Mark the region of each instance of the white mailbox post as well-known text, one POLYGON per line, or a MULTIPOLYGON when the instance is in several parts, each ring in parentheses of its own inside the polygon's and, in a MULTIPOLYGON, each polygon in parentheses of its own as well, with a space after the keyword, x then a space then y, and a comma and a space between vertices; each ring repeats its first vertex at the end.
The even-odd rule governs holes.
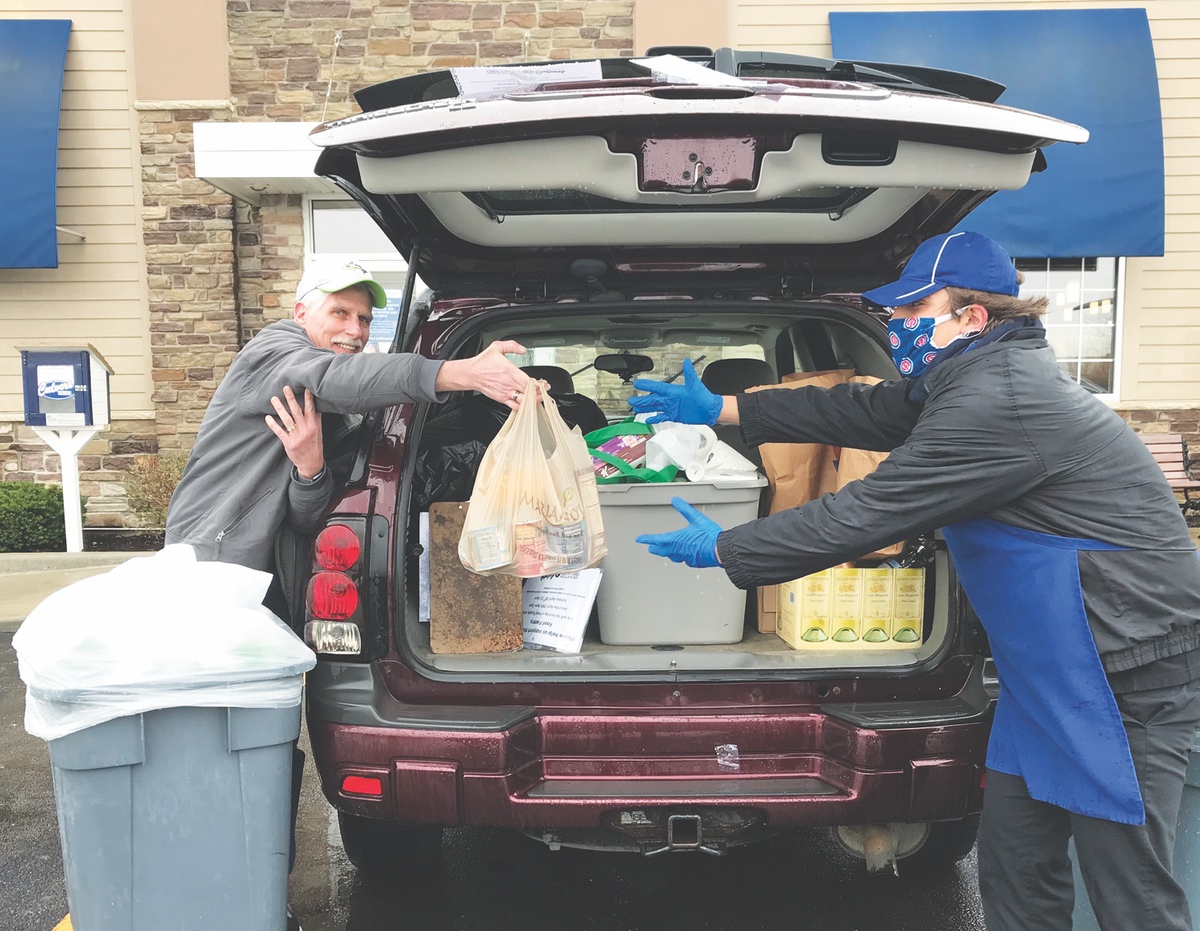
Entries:
POLYGON ((67 552, 82 552, 82 516, 80 504, 78 454, 85 444, 110 422, 109 381, 112 370, 93 346, 82 347, 21 349, 25 423, 59 455, 62 480, 67 552))

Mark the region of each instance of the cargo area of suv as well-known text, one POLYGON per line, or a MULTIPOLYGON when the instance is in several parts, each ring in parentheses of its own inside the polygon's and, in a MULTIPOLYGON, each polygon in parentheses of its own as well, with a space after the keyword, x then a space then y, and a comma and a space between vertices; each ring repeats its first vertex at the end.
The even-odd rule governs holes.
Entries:
MULTIPOLYGON (((691 570, 660 560, 635 563, 637 533, 679 526, 669 495, 699 494, 699 483, 601 488, 609 554, 578 653, 522 649, 520 639, 487 645, 504 612, 494 589, 462 587, 450 603, 422 582, 457 558, 431 528, 441 507, 467 501, 479 455, 508 411, 459 395, 439 405, 407 405, 367 420, 348 486, 326 517, 330 535, 316 544, 315 573, 335 567, 348 609, 334 616, 309 608, 305 620, 325 630, 308 688, 308 726, 325 793, 337 810, 347 853, 363 869, 435 852, 443 826, 515 827, 552 845, 635 851, 722 850, 798 824, 827 824, 873 867, 961 858, 973 844, 993 690, 985 641, 934 527, 903 542, 891 555, 861 554, 842 569, 894 582, 911 572, 909 637, 782 638, 778 602, 807 596, 807 589, 737 592, 719 569, 691 570), (452 649, 438 640, 439 613, 474 635, 452 649)), ((552 62, 511 80, 447 70, 402 78, 359 91, 362 114, 313 130, 323 152, 316 168, 368 211, 410 264, 394 349, 445 359, 471 356, 496 339, 518 339, 528 353, 512 360, 547 382, 582 433, 627 418, 632 375, 671 380, 690 357, 716 394, 781 389, 822 371, 850 378, 895 379, 882 318, 855 295, 895 275, 921 240, 952 228, 991 192, 1022 186, 1054 142, 1084 142, 1085 129, 993 103, 1004 88, 983 79, 938 70, 720 50, 581 63, 556 78, 552 62), (430 291, 414 300, 418 276, 430 291)), ((697 506, 736 524, 765 513, 772 490, 763 479, 707 489, 697 506)), ((739 431, 726 428, 719 437, 738 449, 739 431)))
MULTIPOLYGON (((553 365, 573 380, 573 395, 591 400, 610 422, 631 416, 625 400, 635 390, 618 375, 588 367, 595 358, 614 351, 653 361, 654 367, 643 376, 664 379, 678 374, 683 358, 700 359, 700 373, 731 371, 735 381, 718 387, 778 387, 781 375, 836 369, 874 377, 895 377, 878 320, 836 304, 774 302, 768 312, 761 302, 638 301, 634 306, 592 303, 495 309, 445 333, 447 354, 470 353, 496 339, 517 339, 530 353, 514 360, 536 372, 553 365), (729 368, 725 360, 751 360, 759 365, 729 368), (738 384, 741 373, 756 384, 738 384)), ((723 580, 646 557, 636 560, 647 571, 625 585, 606 579, 619 603, 609 599, 598 606, 612 623, 636 625, 653 615, 661 643, 606 643, 596 608, 578 655, 532 650, 471 654, 434 652, 418 606, 420 563, 412 556, 405 562, 404 591, 395 619, 410 661, 434 674, 600 677, 619 673, 674 676, 687 672, 730 673, 758 676, 821 675, 840 669, 918 670, 943 654, 954 633, 949 565, 933 540, 919 558, 926 575, 924 625, 921 641, 910 649, 872 649, 865 643, 854 650, 799 650, 757 624, 757 598, 739 593, 736 609, 723 602, 718 609, 735 613, 736 630, 720 635, 722 642, 704 643, 705 605, 689 589, 723 580)), ((656 521, 676 521, 668 503, 672 492, 689 484, 681 474, 672 485, 654 488, 655 514, 630 514, 619 505, 631 486, 601 486, 601 504, 609 530, 610 568, 616 551, 626 554, 639 549, 628 529, 653 529, 656 521)), ((418 451, 406 464, 411 473, 433 446, 423 440, 427 432, 444 444, 448 432, 437 425, 462 421, 461 409, 481 399, 465 399, 418 412, 406 441, 418 451)), ((760 489, 715 487, 711 494, 739 500, 744 521, 759 516, 760 489)), ((407 515, 407 539, 416 540, 419 515, 429 503, 417 484, 407 515)), ((722 437, 738 445, 737 431, 722 430, 722 437)), ((861 561, 863 566, 879 566, 881 558, 861 561)))

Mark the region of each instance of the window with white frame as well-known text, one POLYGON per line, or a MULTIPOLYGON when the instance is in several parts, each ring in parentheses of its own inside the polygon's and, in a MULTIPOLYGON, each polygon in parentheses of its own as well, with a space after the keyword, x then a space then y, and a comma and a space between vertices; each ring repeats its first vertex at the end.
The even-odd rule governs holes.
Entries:
MULTIPOLYGON (((399 321, 400 305, 407 273, 407 263, 369 215, 351 200, 306 198, 304 208, 305 267, 315 260, 352 260, 364 265, 384 287, 388 300, 386 308, 375 310, 366 351, 386 352, 392 344, 399 321)), ((417 296, 425 289, 419 278, 414 292, 417 296)))
POLYGON ((1088 257, 1067 259, 1018 259, 1015 263, 1024 276, 1020 297, 1047 296, 1049 303, 1044 321, 1049 343, 1054 350, 1060 365, 1071 378, 1093 393, 1112 396, 1118 392, 1117 349, 1124 259, 1110 257, 1088 257))

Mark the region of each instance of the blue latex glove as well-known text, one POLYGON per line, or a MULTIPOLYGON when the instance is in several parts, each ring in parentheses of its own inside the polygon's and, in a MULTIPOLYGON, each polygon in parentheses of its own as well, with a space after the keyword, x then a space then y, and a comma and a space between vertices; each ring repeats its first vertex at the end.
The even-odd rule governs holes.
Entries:
POLYGON ((680 562, 694 568, 707 568, 719 566, 716 549, 717 536, 723 531, 720 526, 677 495, 670 500, 674 507, 688 522, 688 526, 672 532, 657 534, 643 534, 636 537, 635 542, 649 545, 651 555, 664 556, 675 562, 680 562))
POLYGON ((629 398, 628 404, 637 413, 657 413, 654 417, 648 419, 647 423, 673 422, 695 424, 715 425, 723 407, 723 399, 709 391, 703 384, 696 372, 691 359, 686 359, 683 364, 684 384, 679 385, 648 379, 637 379, 632 383, 635 389, 650 393, 629 398))

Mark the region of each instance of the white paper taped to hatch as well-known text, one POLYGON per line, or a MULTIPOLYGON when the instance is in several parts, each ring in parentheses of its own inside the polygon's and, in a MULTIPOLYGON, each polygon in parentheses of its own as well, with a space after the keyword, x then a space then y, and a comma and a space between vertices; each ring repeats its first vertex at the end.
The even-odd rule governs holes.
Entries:
POLYGON ((450 69, 461 96, 482 98, 502 96, 506 93, 521 90, 529 90, 539 85, 555 83, 600 81, 603 77, 599 60, 584 61, 566 61, 559 63, 499 67, 481 66, 454 68, 450 69))

